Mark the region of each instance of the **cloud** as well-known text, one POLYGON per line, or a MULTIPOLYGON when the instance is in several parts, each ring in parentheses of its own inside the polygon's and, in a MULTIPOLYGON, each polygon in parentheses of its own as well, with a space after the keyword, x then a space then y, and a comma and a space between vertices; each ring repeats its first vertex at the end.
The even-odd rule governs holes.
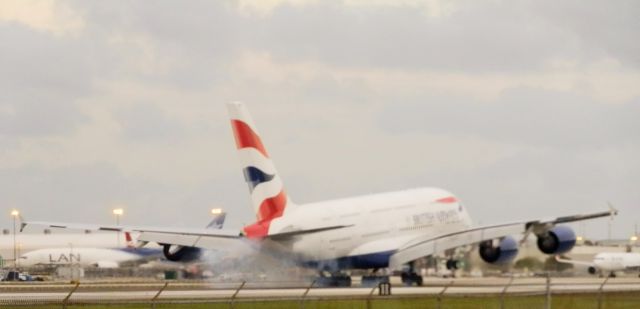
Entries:
POLYGON ((32 102, 0 103, 0 107, 4 110, 0 114, 0 137, 15 139, 23 137, 46 137, 72 134, 79 125, 88 120, 75 104, 64 102, 56 104, 44 104, 32 102))
MULTIPOLYGON (((438 17, 447 16, 456 10, 462 2, 458 1, 425 0, 423 1, 417 0, 345 0, 338 2, 341 6, 359 8, 376 7, 381 9, 399 7, 404 7, 422 11, 429 17, 438 17)), ((296 7, 313 6, 318 5, 322 1, 313 0, 238 0, 238 6, 241 11, 251 14, 258 14, 258 16, 264 17, 273 13, 273 11, 282 6, 292 6, 296 7)))
POLYGON ((24 25, 35 30, 51 34, 56 36, 71 35, 77 35, 83 30, 85 23, 83 16, 65 1, 43 0, 6 0, 2 2, 2 8, 0 11, 0 22, 13 22, 24 25))
POLYGON ((538 18, 522 7, 527 5, 498 2, 468 4, 444 18, 431 18, 409 6, 383 7, 376 6, 352 7, 326 3, 302 6, 290 5, 279 5, 268 17, 257 21, 257 47, 269 51, 278 60, 313 60, 345 67, 366 67, 397 68, 405 70, 421 70, 460 71, 480 73, 491 72, 510 72, 545 68, 549 59, 570 57, 582 61, 589 61, 582 49, 592 50, 593 46, 583 45, 560 26, 538 18))
POLYGON ((148 104, 145 105, 137 104, 121 111, 117 115, 118 121, 122 127, 124 136, 138 142, 144 142, 150 140, 162 140, 167 143, 181 135, 182 128, 179 123, 172 119, 162 110, 156 106, 148 104))
POLYGON ((581 46, 588 47, 583 51, 593 57, 610 57, 618 60, 623 66, 640 67, 640 44, 635 40, 628 39, 637 34, 637 30, 640 26, 640 21, 637 17, 640 12, 640 3, 630 0, 622 0, 613 4, 605 2, 563 1, 563 3, 535 1, 531 2, 532 12, 571 35, 581 46))
POLYGON ((189 5, 180 6, 180 14, 175 14, 173 1, 156 1, 152 7, 145 3, 129 2, 122 2, 115 6, 110 3, 94 2, 80 2, 74 3, 83 10, 92 22, 87 25, 87 32, 106 41, 109 45, 103 53, 111 54, 114 58, 110 60, 117 68, 112 78, 119 79, 124 75, 131 79, 138 79, 157 83, 159 87, 172 86, 195 89, 205 89, 224 79, 223 75, 215 73, 223 71, 226 64, 233 60, 238 50, 246 41, 246 36, 239 33, 245 31, 241 26, 244 20, 229 4, 222 2, 200 1, 190 1, 189 5))
MULTIPOLYGON (((611 195, 624 204, 638 198, 628 183, 636 183, 638 146, 633 135, 640 129, 632 117, 638 114, 640 72, 637 66, 636 3, 490 1, 376 1, 313 1, 227 2, 191 1, 177 5, 171 1, 156 1, 152 4, 126 1, 39 2, 53 14, 64 6, 83 21, 81 26, 56 30, 29 25, 30 21, 0 19, 0 39, 11 43, 0 51, 0 178, 7 186, 5 199, 31 214, 51 203, 53 220, 86 204, 107 205, 115 200, 132 205, 126 220, 144 224, 154 212, 153 222, 198 226, 198 218, 214 205, 230 208, 230 228, 253 219, 224 108, 226 102, 240 100, 248 103, 291 196, 301 202, 428 185, 443 186, 460 195, 483 221, 493 218, 513 219, 522 207, 536 216, 536 204, 545 203, 545 216, 557 213, 546 205, 561 201, 568 212, 582 212, 588 203, 611 195), (15 194, 10 192, 45 192, 53 201, 15 194), (506 194, 511 209, 494 203, 506 194), (65 191, 83 195, 77 201, 65 191), (95 195, 76 193, 74 186, 95 195)), ((83 209, 79 221, 100 219, 110 213, 83 209)), ((634 209, 627 209, 631 214, 620 225, 629 225, 634 209)))
POLYGON ((389 132, 400 133, 419 130, 429 134, 441 134, 454 138, 478 137, 516 144, 522 144, 539 147, 582 148, 591 148, 612 147, 629 144, 639 146, 634 132, 640 131, 640 126, 634 118, 640 111, 640 100, 636 99, 628 104, 610 105, 594 101, 588 97, 564 92, 557 92, 528 88, 516 88, 505 91, 498 100, 490 102, 477 102, 465 97, 421 97, 419 102, 393 105, 386 110, 379 122, 380 126, 389 132))

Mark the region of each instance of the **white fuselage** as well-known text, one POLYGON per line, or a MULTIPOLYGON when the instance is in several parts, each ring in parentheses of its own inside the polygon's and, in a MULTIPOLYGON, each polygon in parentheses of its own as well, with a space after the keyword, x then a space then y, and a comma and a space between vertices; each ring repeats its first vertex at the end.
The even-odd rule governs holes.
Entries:
POLYGON ((608 271, 620 271, 630 269, 640 269, 640 253, 598 253, 594 258, 593 263, 596 268, 601 270, 608 271))
POLYGON ((431 235, 435 236, 467 229, 471 226, 472 222, 466 210, 450 192, 436 188, 423 188, 410 190, 378 194, 300 205, 290 211, 286 211, 284 216, 273 221, 270 233, 276 233, 299 229, 313 229, 314 227, 343 225, 348 227, 316 233, 303 234, 283 245, 304 260, 313 261, 333 260, 348 257, 368 256, 377 254, 392 253, 402 245, 420 235, 431 235))
POLYGON ((18 264, 22 267, 28 267, 42 265, 77 265, 85 267, 92 266, 96 267, 111 268, 117 267, 124 262, 134 261, 142 259, 144 256, 119 249, 97 248, 48 248, 35 250, 20 256, 18 264))

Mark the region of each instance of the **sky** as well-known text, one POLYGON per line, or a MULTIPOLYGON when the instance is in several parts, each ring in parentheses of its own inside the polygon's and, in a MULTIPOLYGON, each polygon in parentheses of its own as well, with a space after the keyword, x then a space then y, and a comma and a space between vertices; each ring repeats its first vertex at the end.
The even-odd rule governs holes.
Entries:
MULTIPOLYGON (((290 196, 299 203, 426 186, 449 189, 462 200, 477 224, 544 218, 606 210, 608 201, 621 211, 612 224, 612 236, 627 239, 640 219, 640 20, 639 1, 415 1, 411 0, 339 1, 131 1, 3 0, 0 4, 0 209, 0 228, 11 228, 10 210, 18 209, 26 219, 114 224, 113 208, 124 208, 123 224, 165 226, 206 226, 211 208, 222 207, 228 212, 226 227, 238 228, 255 220, 225 109, 226 102, 246 102, 290 196)), ((607 238, 608 219, 573 225, 579 234, 592 238, 607 238)))

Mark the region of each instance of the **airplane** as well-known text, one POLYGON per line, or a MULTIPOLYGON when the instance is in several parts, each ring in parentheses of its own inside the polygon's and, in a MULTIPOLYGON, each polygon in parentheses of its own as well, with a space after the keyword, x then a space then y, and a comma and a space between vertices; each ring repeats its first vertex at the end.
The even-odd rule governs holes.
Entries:
POLYGON ((127 246, 123 248, 102 248, 82 247, 76 248, 72 247, 66 248, 47 248, 31 251, 19 257, 21 267, 45 266, 77 265, 83 267, 114 268, 120 267, 121 263, 147 260, 154 258, 158 258, 162 256, 162 250, 158 248, 137 248, 133 246, 130 234, 126 231, 127 246))
MULTIPOLYGON (((133 262, 140 262, 160 258, 165 255, 171 261, 178 261, 187 263, 198 260, 202 255, 202 251, 194 248, 184 249, 180 246, 164 246, 161 248, 142 248, 134 245, 130 232, 125 232, 125 236, 127 245, 123 248, 73 247, 61 247, 45 248, 34 250, 20 256, 19 264, 23 267, 28 267, 44 265, 50 266, 71 265, 78 265, 83 267, 116 268, 120 266, 124 263, 133 262)), ((214 215, 214 219, 204 228, 209 229, 222 229, 227 214, 219 210, 214 215)))
POLYGON ((609 277, 616 277, 615 271, 621 271, 640 270, 640 253, 607 252, 603 252, 595 255, 595 256, 592 262, 563 259, 559 256, 556 256, 556 260, 561 263, 564 263, 578 265, 587 266, 589 274, 594 274, 599 273, 602 277, 604 272, 609 272, 609 277))
MULTIPOLYGON (((250 197, 257 221, 238 230, 232 229, 209 230, 182 228, 102 226, 73 223, 23 222, 21 228, 29 224, 53 227, 120 231, 124 229, 140 232, 138 239, 140 243, 155 242, 167 248, 176 247, 178 251, 164 250, 168 259, 180 259, 180 253, 193 250, 230 248, 240 243, 252 243, 262 252, 289 257, 300 265, 314 269, 319 273, 315 284, 326 286, 351 286, 350 270, 361 269, 369 272, 362 279, 363 284, 374 284, 378 282, 388 282, 389 276, 378 273, 379 269, 400 270, 404 285, 422 285, 423 280, 415 270, 414 261, 423 257, 445 255, 453 249, 470 246, 478 249, 481 257, 485 262, 494 264, 509 263, 516 257, 519 245, 532 235, 537 237, 537 246, 543 253, 552 255, 566 253, 572 249, 576 241, 575 233, 566 223, 616 215, 617 211, 611 208, 607 211, 545 219, 526 220, 482 226, 474 226, 465 206, 453 193, 437 188, 421 188, 302 204, 296 204, 291 200, 245 105, 239 101, 227 105, 237 149, 245 179, 249 187, 250 197), (518 235, 518 240, 511 235, 518 235)), ((457 268, 457 261, 449 257, 446 264, 451 268, 457 268)))

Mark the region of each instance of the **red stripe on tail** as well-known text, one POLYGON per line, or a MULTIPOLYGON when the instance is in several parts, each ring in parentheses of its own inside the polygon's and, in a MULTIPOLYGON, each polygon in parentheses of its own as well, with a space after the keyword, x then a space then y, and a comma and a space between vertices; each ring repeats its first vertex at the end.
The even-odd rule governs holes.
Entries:
POLYGON ((264 237, 268 235, 269 225, 270 225, 270 221, 264 221, 260 222, 257 222, 248 226, 245 226, 243 230, 247 238, 260 238, 264 237))
POLYGON ((287 197, 283 189, 278 195, 267 199, 262 202, 259 208, 258 219, 260 221, 267 220, 271 220, 278 217, 282 216, 283 213, 286 206, 287 197))
POLYGON ((234 132, 236 143, 238 149, 247 148, 253 148, 257 150, 262 153, 265 157, 269 157, 259 137, 247 124, 240 120, 232 119, 231 122, 232 128, 234 132))
POLYGON ((264 200, 259 207, 258 218, 258 222, 245 227, 244 228, 245 235, 249 238, 260 238, 268 235, 270 224, 272 220, 282 216, 288 199, 284 190, 277 195, 264 200))

